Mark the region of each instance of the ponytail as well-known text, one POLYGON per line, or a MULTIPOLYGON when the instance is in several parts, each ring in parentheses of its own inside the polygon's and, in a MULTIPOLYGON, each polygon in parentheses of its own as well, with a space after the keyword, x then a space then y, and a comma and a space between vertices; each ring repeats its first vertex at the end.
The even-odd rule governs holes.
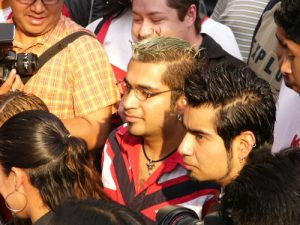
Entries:
POLYGON ((12 117, 5 122, 0 129, 0 163, 6 173, 10 172, 12 167, 23 168, 27 173, 31 184, 38 190, 43 201, 52 211, 65 200, 70 197, 74 197, 79 199, 92 198, 105 198, 102 188, 100 177, 93 165, 85 143, 84 141, 78 138, 70 136, 68 131, 60 120, 54 115, 48 112, 35 110, 21 112, 12 117))
POLYGON ((82 140, 69 135, 67 143, 66 154, 64 160, 66 166, 74 177, 73 188, 75 192, 75 196, 79 199, 85 199, 87 196, 98 199, 102 199, 106 198, 102 190, 102 184, 101 177, 97 170, 93 168, 93 163, 91 155, 88 152, 86 144, 82 140))

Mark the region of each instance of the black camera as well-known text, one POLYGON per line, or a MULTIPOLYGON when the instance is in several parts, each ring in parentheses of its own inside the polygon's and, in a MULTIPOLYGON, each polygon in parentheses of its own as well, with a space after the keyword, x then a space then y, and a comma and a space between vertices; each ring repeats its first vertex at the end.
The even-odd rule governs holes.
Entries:
POLYGON ((193 210, 175 205, 167 205, 169 206, 162 207, 158 212, 156 216, 156 225, 225 225, 225 222, 221 216, 216 212, 211 213, 204 217, 204 218, 205 219, 200 221, 198 216, 193 210))
POLYGON ((13 46, 14 30, 14 24, 0 23, 0 82, 3 83, 7 78, 11 70, 15 68, 18 74, 22 77, 32 76, 37 72, 38 68, 38 58, 36 54, 30 53, 16 53, 15 51, 11 50, 13 46))
POLYGON ((174 205, 167 205, 169 206, 162 207, 158 212, 156 216, 156 225, 204 225, 204 222, 199 220, 199 218, 197 214, 192 210, 187 208, 174 205))

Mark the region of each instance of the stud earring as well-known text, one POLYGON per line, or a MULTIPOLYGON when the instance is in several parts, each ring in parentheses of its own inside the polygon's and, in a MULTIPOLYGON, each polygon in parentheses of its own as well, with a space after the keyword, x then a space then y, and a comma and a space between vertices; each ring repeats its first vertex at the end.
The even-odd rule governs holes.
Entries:
POLYGON ((177 114, 177 118, 179 122, 180 121, 182 120, 182 115, 181 114, 177 114))
POLYGON ((244 163, 243 162, 245 158, 241 156, 240 158, 239 156, 240 163, 244 163))

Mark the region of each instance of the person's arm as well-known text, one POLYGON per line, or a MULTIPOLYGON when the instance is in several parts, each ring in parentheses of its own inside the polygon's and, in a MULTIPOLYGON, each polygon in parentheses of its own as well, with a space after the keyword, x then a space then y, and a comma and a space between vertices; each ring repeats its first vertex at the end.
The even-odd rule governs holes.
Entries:
POLYGON ((21 80, 20 76, 16 74, 16 70, 14 68, 10 73, 6 81, 1 85, 0 90, 0 95, 2 95, 8 93, 10 91, 18 90, 23 91, 24 87, 24 85, 21 80))
POLYGON ((80 137, 85 140, 88 146, 88 149, 93 150, 91 149, 96 149, 104 145, 106 139, 109 133, 110 129, 112 110, 112 106, 108 106, 95 112, 89 114, 83 117, 77 117, 73 119, 68 119, 62 120, 66 127, 70 132, 74 136, 80 137))
POLYGON ((85 35, 73 42, 69 50, 70 52, 70 70, 72 74, 73 81, 72 82, 74 89, 72 96, 74 103, 74 110, 75 118, 66 120, 63 120, 66 126, 70 131, 72 135, 82 138, 87 142, 89 150, 92 150, 103 146, 110 130, 112 112, 114 104, 118 103, 120 94, 113 74, 112 69, 105 52, 103 48, 96 38, 85 35))

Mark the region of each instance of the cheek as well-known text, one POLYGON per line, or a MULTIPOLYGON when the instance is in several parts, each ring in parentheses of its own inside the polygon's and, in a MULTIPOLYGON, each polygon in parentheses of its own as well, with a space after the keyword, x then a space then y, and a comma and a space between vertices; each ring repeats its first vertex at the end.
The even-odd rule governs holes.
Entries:
POLYGON ((138 34, 141 26, 138 24, 132 24, 132 28, 131 33, 132 33, 133 41, 137 41, 138 39, 138 34))
POLYGON ((226 151, 212 143, 209 144, 203 144, 201 147, 202 151, 197 151, 198 155, 197 158, 202 161, 206 164, 208 164, 212 167, 211 168, 223 167, 225 165, 227 165, 227 156, 226 151))
POLYGON ((300 81, 300 57, 298 57, 294 59, 292 63, 292 71, 296 79, 300 81))

